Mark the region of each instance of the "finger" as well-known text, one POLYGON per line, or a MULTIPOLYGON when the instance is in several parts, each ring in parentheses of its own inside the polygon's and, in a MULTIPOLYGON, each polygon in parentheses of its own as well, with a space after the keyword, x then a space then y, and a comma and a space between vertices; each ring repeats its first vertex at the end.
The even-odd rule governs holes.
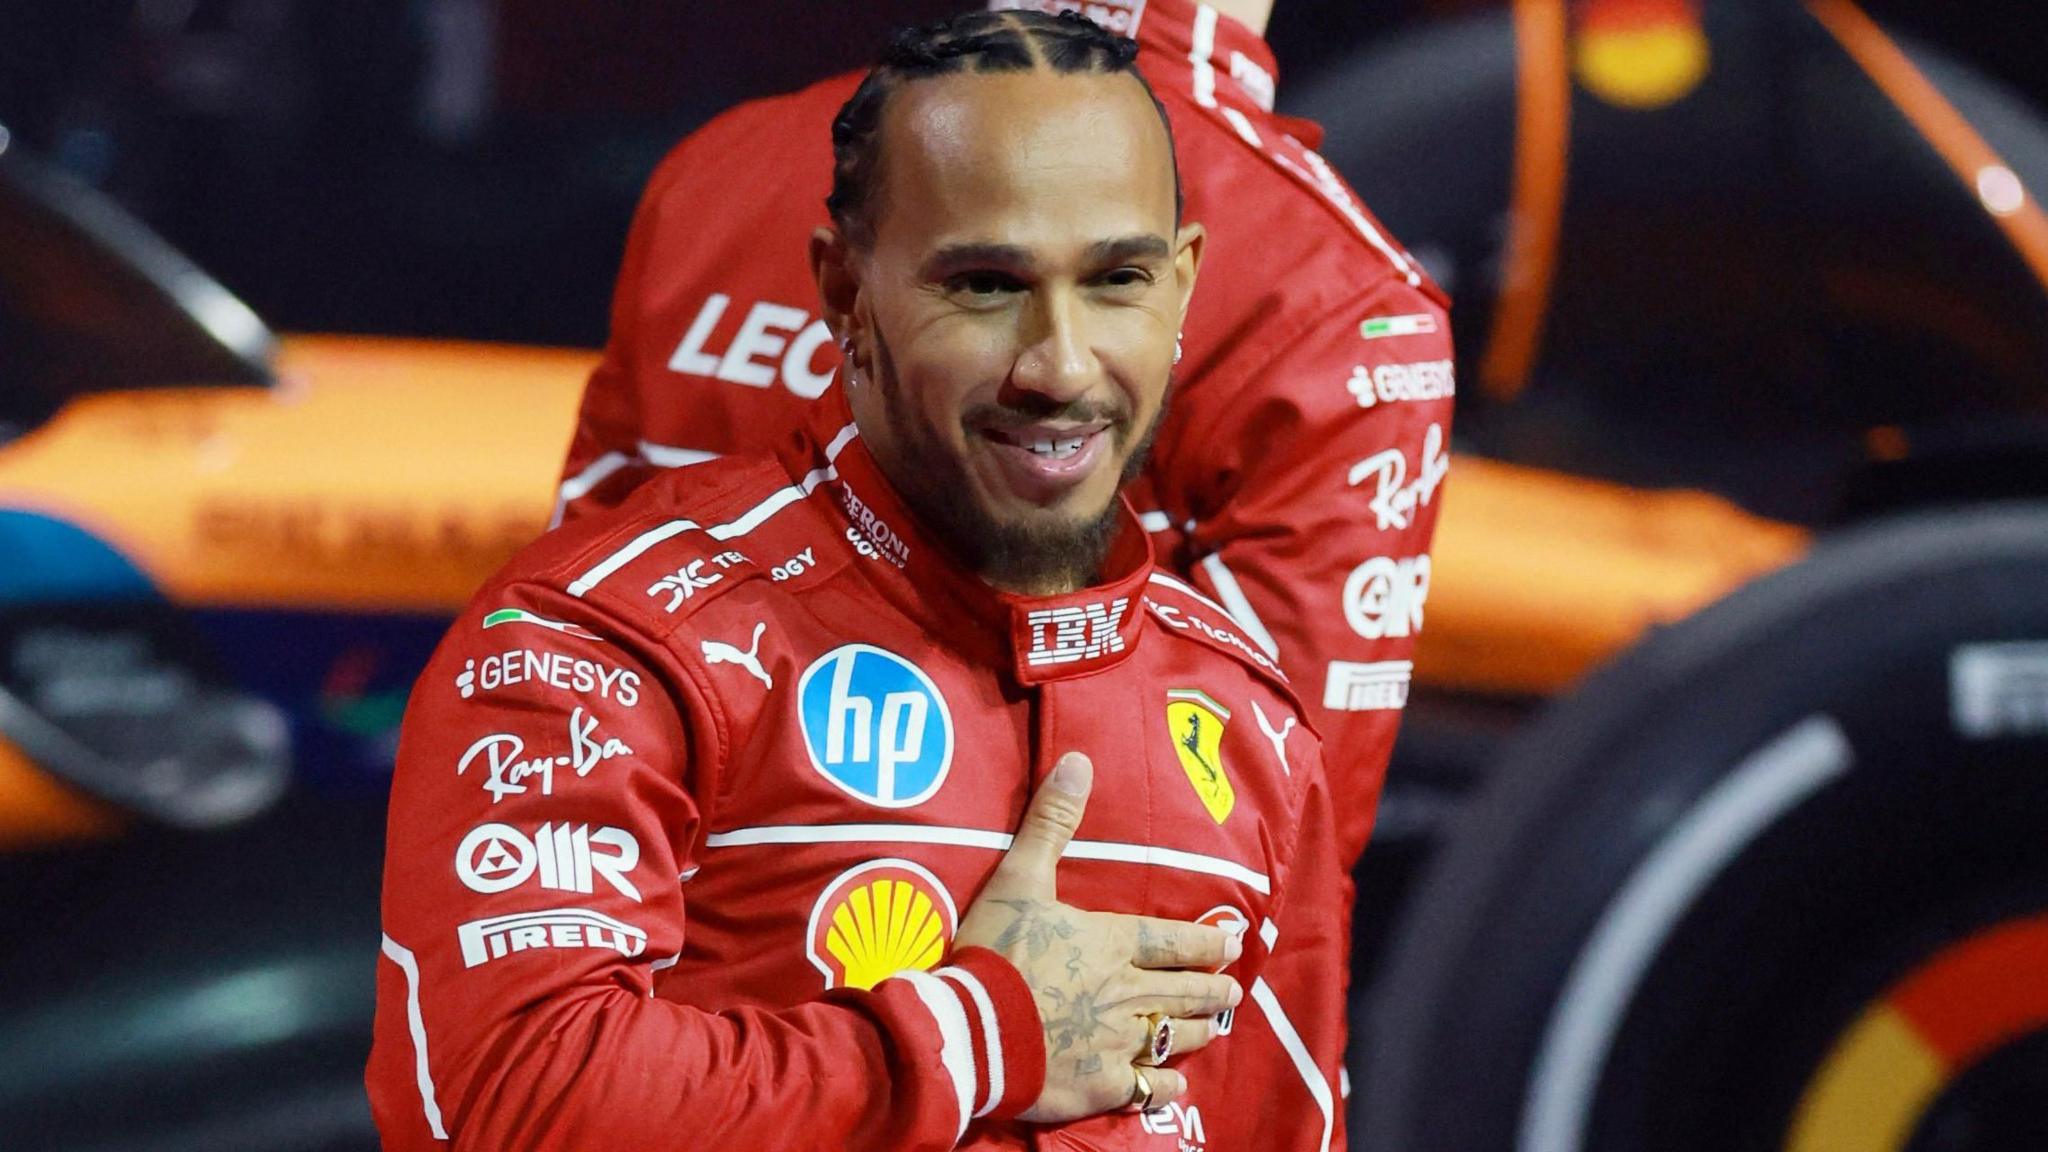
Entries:
POLYGON ((1244 994, 1234 978, 1224 975, 1194 972, 1142 972, 1137 975, 1133 995, 1123 1002, 1139 1016, 1156 1012, 1179 1018, 1189 1018, 1213 1016, 1238 1005, 1244 994))
POLYGON ((1127 916, 1134 935, 1133 962, 1137 967, 1159 969, 1178 968, 1216 971, 1234 960, 1242 953, 1242 941, 1238 933, 1207 925, 1143 916, 1127 916))
POLYGON ((1206 1047, 1217 1035, 1214 1016, 1205 1016, 1196 1018, 1174 1018, 1173 1041, 1168 1059, 1173 1060, 1206 1047))
POLYGON ((1001 897, 1052 899, 1056 897, 1054 879, 1058 859, 1080 825, 1092 783, 1092 762, 1080 752, 1065 753, 1033 797, 1011 845, 983 891, 1001 897))
MULTIPOLYGON (((1166 1053, 1157 1063, 1162 1064, 1176 1059, 1205 1047, 1215 1036, 1215 1017, 1184 1018, 1172 1017, 1159 1017, 1171 1023, 1166 1053)), ((1158 1066, 1150 1059, 1154 1055, 1153 1043, 1156 1038, 1153 1027, 1153 1017, 1139 1017, 1137 1030, 1140 1034, 1134 1061, 1140 1067, 1158 1066)))
POLYGON ((1161 1110, 1184 1096, 1188 1089, 1187 1077, 1173 1068, 1145 1068, 1141 1070, 1152 1087, 1151 1111, 1161 1110))

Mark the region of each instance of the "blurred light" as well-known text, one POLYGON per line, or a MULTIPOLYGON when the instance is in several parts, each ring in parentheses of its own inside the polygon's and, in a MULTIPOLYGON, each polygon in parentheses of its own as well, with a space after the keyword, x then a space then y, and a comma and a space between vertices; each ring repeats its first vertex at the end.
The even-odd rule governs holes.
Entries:
POLYGON ((195 269, 191 269, 177 277, 172 286, 172 293, 213 337, 231 349, 248 354, 252 353, 267 358, 272 340, 270 333, 253 311, 223 287, 195 269))
POLYGON ((2018 212, 2025 202, 2025 189, 2017 175, 2009 168, 2001 164, 1994 164, 1980 170, 1977 177, 1977 190, 1984 207, 1994 215, 2005 216, 2018 212))
POLYGON ((4 125, 0 125, 0 154, 4 154, 8 148, 11 142, 11 135, 4 125))
POLYGON ((191 20, 197 7, 197 0, 145 0, 136 10, 135 21, 149 31, 159 33, 177 33, 191 20))
POLYGON ((1889 425, 1869 428, 1865 434, 1866 448, 1870 458, 1881 461, 1893 462, 1905 459, 1910 455, 1910 441, 1903 429, 1889 425))
POLYGON ((0 1019, 0 1105, 10 1106, 100 1077, 157 1077, 169 1068, 280 1051, 349 1034, 372 1008, 373 991, 362 956, 307 954, 265 960, 218 976, 192 970, 160 972, 145 964, 112 983, 0 1019))
POLYGON ((114 141, 108 133, 98 128, 87 126, 73 129, 61 134, 55 148, 56 158, 62 167, 89 183, 96 185, 101 184, 113 166, 115 151, 114 141))

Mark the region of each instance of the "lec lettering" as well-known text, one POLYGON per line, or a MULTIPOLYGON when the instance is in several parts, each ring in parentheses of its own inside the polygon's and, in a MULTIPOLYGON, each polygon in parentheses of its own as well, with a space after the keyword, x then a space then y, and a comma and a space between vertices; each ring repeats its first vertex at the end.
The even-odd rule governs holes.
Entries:
POLYGON ((823 393, 833 377, 832 365, 821 373, 812 368, 818 351, 831 345, 831 333, 823 320, 813 320, 805 310, 765 301, 753 303, 730 342, 721 353, 710 348, 711 341, 732 301, 728 294, 714 293, 704 302, 668 363, 670 370, 687 375, 707 377, 755 388, 769 388, 779 379, 790 392, 805 399, 815 399, 823 393))

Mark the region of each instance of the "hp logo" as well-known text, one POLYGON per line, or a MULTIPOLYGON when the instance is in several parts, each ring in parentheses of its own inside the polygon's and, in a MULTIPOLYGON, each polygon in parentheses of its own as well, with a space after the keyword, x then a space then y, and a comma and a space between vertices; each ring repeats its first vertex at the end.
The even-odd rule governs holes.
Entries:
POLYGON ((850 644, 834 649, 808 666, 798 684, 800 725, 813 766, 839 788, 873 805, 906 809, 934 796, 949 770, 953 748, 953 725, 944 699, 931 679, 914 664, 891 652, 865 644, 850 644))

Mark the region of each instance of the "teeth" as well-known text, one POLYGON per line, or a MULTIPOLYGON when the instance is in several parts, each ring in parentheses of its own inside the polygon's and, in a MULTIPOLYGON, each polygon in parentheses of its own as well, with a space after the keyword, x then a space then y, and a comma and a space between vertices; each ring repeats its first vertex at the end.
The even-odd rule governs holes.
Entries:
POLYGON ((1086 441, 1085 435, 1068 439, 1056 440, 1048 438, 1040 438, 1026 446, 1036 454, 1055 459, 1061 459, 1073 456, 1086 441))

